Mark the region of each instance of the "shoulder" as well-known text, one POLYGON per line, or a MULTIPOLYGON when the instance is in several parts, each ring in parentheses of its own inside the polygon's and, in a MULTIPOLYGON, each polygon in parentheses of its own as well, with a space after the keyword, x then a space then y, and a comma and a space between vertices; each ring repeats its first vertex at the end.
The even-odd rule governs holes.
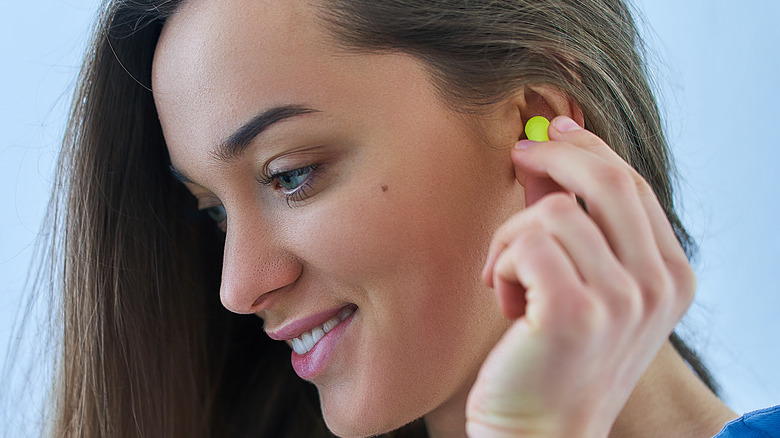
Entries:
POLYGON ((712 438, 780 438, 780 405, 771 407, 748 413, 726 424, 722 431, 712 438))

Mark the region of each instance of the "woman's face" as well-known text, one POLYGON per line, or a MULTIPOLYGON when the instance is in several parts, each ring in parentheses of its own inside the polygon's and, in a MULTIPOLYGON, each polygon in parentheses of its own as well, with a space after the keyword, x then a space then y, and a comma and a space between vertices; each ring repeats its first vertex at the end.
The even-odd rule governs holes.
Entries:
POLYGON ((465 117, 452 112, 437 98, 421 63, 402 54, 357 54, 338 49, 305 1, 265 2, 230 0, 217 2, 190 1, 167 23, 156 52, 153 70, 154 96, 172 161, 203 208, 224 206, 226 238, 221 294, 223 305, 234 312, 260 315, 270 336, 289 341, 300 336, 291 360, 298 374, 316 384, 327 424, 336 434, 361 435, 387 431, 428 413, 454 406, 460 409, 481 362, 509 323, 500 314, 492 292, 478 281, 492 232, 510 215, 523 206, 522 190, 515 180, 508 149, 517 138, 516 127, 507 125, 511 108, 480 118, 481 135, 465 117), (302 333, 313 330, 317 338, 330 329, 313 347, 302 333))

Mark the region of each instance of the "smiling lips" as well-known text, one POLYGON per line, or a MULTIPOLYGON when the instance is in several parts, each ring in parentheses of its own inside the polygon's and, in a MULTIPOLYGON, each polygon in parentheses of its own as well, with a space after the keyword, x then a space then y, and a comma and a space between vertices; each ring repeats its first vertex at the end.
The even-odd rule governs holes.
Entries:
POLYGON ((286 341, 293 349, 296 353, 302 355, 308 353, 320 339, 322 339, 325 335, 348 317, 354 313, 355 309, 352 307, 346 307, 340 311, 337 315, 320 325, 307 332, 304 333, 300 336, 286 341))
POLYGON ((342 308, 321 313, 290 324, 286 327, 276 331, 267 333, 272 339, 285 341, 298 355, 303 355, 311 351, 316 344, 329 332, 343 321, 354 313, 357 308, 354 304, 342 308), (327 318, 325 322, 319 323, 317 322, 327 318), (302 330, 308 330, 303 333, 302 330))
POLYGON ((292 322, 277 330, 267 332, 268 336, 275 340, 284 341, 292 347, 291 356, 291 363, 294 370, 299 377, 308 380, 316 379, 326 368, 330 357, 335 353, 342 338, 353 320, 358 308, 355 304, 349 304, 345 306, 330 309, 292 322))

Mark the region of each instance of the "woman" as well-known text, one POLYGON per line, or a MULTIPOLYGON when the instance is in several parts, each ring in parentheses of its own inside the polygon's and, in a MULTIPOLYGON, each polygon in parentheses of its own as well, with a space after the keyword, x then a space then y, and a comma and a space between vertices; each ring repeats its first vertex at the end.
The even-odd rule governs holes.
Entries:
POLYGON ((270 2, 193 0, 108 2, 80 81, 60 176, 64 188, 63 346, 54 435, 119 436, 327 436, 365 436, 387 433, 404 436, 712 436, 734 416, 690 370, 680 355, 708 382, 699 361, 670 333, 690 302, 695 282, 683 248, 690 243, 673 210, 668 154, 656 107, 635 48, 639 43, 626 6, 618 1, 397 2, 270 2), (524 122, 538 114, 552 119, 549 144, 524 140, 524 122))

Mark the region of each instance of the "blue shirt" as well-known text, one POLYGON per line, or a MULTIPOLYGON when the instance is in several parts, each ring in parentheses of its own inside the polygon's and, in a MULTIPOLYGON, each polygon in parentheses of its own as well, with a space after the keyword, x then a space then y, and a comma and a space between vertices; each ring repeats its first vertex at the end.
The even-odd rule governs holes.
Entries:
POLYGON ((713 438, 780 438, 780 405, 745 414, 741 417, 730 422, 713 438))

